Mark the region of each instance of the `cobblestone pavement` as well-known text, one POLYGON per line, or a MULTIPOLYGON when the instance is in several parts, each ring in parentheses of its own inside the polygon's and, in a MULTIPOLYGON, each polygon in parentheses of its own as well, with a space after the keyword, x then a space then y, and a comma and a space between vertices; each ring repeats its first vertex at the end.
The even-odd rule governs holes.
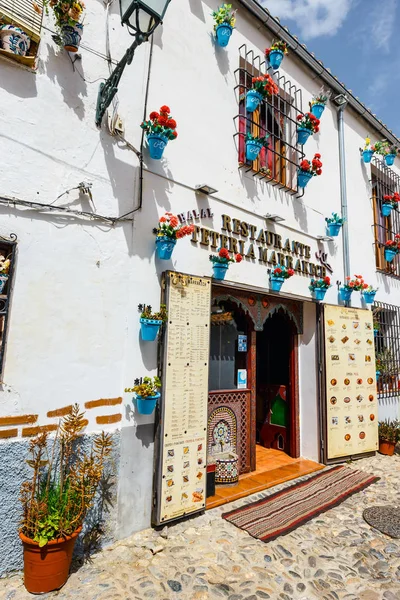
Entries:
MULTIPOLYGON (((380 476, 381 480, 289 534, 266 544, 252 538, 247 534, 220 518, 221 513, 286 487, 289 483, 207 512, 201 516, 168 528, 160 534, 152 530, 146 530, 118 543, 96 555, 91 562, 72 574, 64 588, 58 592, 42 596, 71 600, 209 600, 260 600, 269 598, 275 600, 345 600, 400 600, 400 540, 392 539, 371 528, 362 518, 363 509, 376 504, 400 506, 400 457, 378 456, 355 462, 352 466, 380 476)), ((21 575, 0 580, 0 598, 6 600, 24 600, 32 597, 24 590, 21 575)))

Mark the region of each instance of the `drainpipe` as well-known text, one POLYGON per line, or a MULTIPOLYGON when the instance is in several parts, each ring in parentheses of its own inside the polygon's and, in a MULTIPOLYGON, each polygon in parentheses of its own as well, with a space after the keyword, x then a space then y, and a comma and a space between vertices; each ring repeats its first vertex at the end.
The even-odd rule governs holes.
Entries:
POLYGON ((337 107, 338 136, 339 154, 340 178, 341 213, 341 214, 345 221, 342 228, 343 252, 343 266, 344 278, 350 275, 349 233, 348 224, 348 214, 347 195, 346 172, 345 139, 344 141, 344 111, 348 102, 346 95, 340 94, 333 99, 337 107))

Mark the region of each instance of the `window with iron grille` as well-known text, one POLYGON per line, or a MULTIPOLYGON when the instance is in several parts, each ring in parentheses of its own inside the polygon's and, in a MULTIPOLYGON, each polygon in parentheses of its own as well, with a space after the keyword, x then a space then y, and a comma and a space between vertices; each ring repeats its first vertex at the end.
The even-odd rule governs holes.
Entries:
POLYGON ((400 397, 400 307, 375 301, 373 309, 376 363, 376 368, 379 373, 377 380, 378 398, 396 397, 400 397))
POLYGON ((237 129, 236 133, 239 159, 239 166, 271 183, 300 196, 304 195, 304 189, 300 193, 297 184, 297 171, 299 163, 305 157, 301 146, 297 144, 297 115, 302 114, 302 94, 285 76, 271 70, 266 61, 255 55, 252 50, 248 51, 246 45, 239 47, 239 69, 235 71, 237 85, 236 90, 239 108, 239 113, 235 118, 237 129), (246 91, 252 88, 252 78, 268 73, 272 76, 279 89, 279 94, 267 97, 253 113, 246 112, 246 91), (245 140, 246 132, 258 137, 268 136, 270 142, 266 148, 262 148, 256 161, 247 161, 245 153, 245 140))
POLYGON ((384 196, 400 192, 400 177, 382 161, 378 158, 374 157, 371 167, 372 179, 372 201, 374 217, 374 230, 375 244, 376 266, 378 270, 395 277, 400 277, 400 259, 398 254, 391 263, 387 262, 384 257, 384 250, 386 241, 393 240, 395 235, 400 233, 400 212, 393 208, 389 217, 382 216, 382 207, 384 196))

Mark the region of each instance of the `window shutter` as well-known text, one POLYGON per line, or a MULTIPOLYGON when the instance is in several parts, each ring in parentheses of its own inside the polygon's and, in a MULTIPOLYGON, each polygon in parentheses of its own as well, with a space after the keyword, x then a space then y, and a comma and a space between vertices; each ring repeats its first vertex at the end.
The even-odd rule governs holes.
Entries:
MULTIPOLYGON (((42 15, 37 14, 33 7, 33 0, 0 0, 0 16, 4 16, 6 21, 10 22, 19 26, 36 41, 39 41, 42 21, 42 15)), ((36 0, 36 4, 43 10, 43 0, 36 0)))

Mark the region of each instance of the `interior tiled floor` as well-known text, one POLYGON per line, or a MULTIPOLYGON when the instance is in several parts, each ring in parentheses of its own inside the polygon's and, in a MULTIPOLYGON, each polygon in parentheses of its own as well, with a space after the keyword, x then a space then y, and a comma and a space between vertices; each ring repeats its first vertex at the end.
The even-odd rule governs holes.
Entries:
POLYGON ((257 444, 256 449, 256 470, 252 472, 240 476, 238 485, 234 486, 224 486, 216 485, 216 495, 206 499, 206 508, 209 509, 222 505, 285 482, 314 472, 323 468, 325 466, 310 460, 301 458, 293 459, 282 451, 271 449, 267 449, 257 444))

